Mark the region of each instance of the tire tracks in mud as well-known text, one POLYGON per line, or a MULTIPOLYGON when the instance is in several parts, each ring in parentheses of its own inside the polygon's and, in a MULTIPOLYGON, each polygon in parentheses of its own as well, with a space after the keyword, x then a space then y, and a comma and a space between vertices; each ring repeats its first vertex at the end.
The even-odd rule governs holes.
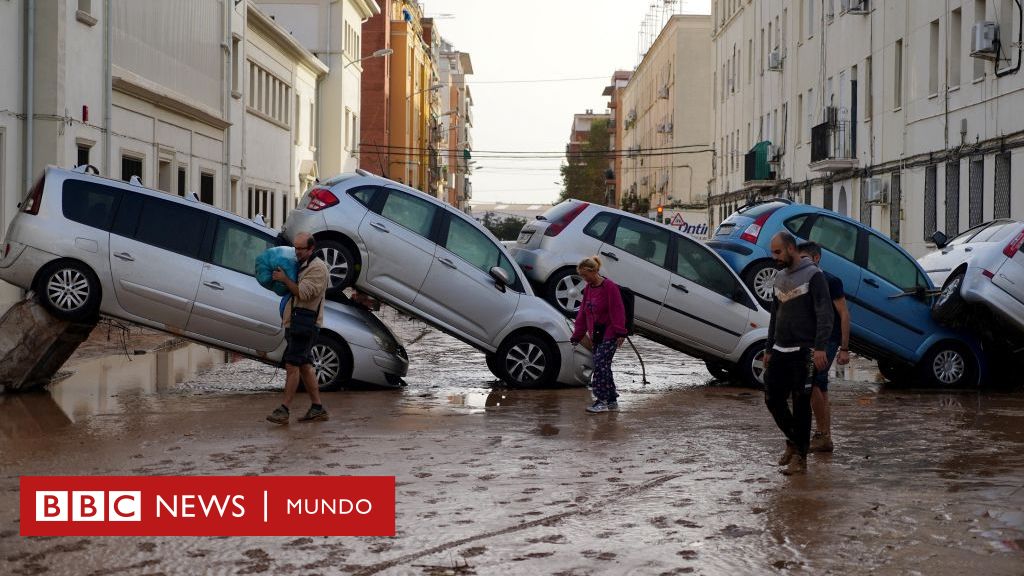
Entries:
MULTIPOLYGON (((390 568, 408 563, 417 559, 471 543, 521 531, 540 526, 552 526, 570 517, 587 516, 603 510, 598 504, 542 517, 537 519, 439 544, 435 546, 415 552, 408 553, 399 557, 356 569, 353 573, 356 576, 369 576, 390 568)), ((647 491, 682 476, 682 474, 666 474, 637 485, 633 485, 614 491, 605 498, 598 500, 604 502, 611 498, 618 499, 628 498, 647 491)))

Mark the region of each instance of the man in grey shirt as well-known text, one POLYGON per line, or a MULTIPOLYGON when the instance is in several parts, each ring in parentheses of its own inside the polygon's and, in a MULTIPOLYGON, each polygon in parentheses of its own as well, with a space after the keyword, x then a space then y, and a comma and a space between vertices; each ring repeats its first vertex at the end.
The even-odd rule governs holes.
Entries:
POLYGON ((826 369, 827 359, 825 350, 833 325, 833 313, 828 285, 824 275, 809 258, 801 258, 795 238, 784 230, 773 237, 771 247, 773 258, 785 268, 776 275, 765 359, 767 366, 765 376, 765 401, 776 423, 787 438, 786 449, 778 464, 787 466, 783 473, 789 475, 805 472, 811 432, 811 394, 815 371, 826 369), (791 398, 793 406, 791 411, 789 404, 791 398))

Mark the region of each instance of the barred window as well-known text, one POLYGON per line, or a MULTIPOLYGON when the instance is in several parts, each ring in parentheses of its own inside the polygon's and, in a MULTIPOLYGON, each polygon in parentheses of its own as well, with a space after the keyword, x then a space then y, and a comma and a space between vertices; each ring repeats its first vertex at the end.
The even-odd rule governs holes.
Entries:
POLYGON ((973 227, 982 223, 983 219, 984 162, 983 158, 975 158, 970 161, 969 168, 969 227, 973 227))
POLYGON ((897 172, 891 175, 889 212, 890 236, 894 242, 900 243, 901 213, 901 176, 897 172))
POLYGON ((249 61, 249 91, 247 99, 247 105, 250 110, 260 114, 285 126, 290 127, 292 116, 291 106, 292 102, 292 88, 284 81, 254 62, 249 61))
POLYGON ((960 164, 958 159, 947 162, 946 169, 945 226, 944 234, 948 237, 952 237, 959 234, 959 210, 960 206, 959 195, 960 164))
POLYGON ((1008 151, 997 154, 995 158, 995 167, 994 210, 993 217, 997 219, 1000 218, 1009 218, 1011 213, 1010 209, 1011 199, 1010 189, 1011 167, 1011 153, 1008 151))
POLYGON ((937 165, 931 165, 926 167, 925 172, 924 203, 924 228, 923 232, 924 240, 930 241, 931 237, 937 229, 937 165))

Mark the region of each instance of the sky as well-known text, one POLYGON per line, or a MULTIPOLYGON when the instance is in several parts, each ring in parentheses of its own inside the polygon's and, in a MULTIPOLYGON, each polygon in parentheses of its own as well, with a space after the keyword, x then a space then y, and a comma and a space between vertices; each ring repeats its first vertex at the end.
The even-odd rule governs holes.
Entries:
MULTIPOLYGON (((467 77, 474 104, 471 138, 476 151, 472 202, 550 203, 558 197, 561 179, 558 167, 562 164, 574 114, 591 109, 596 113, 605 112, 609 98, 601 95, 616 69, 632 70, 639 61, 640 35, 643 22, 654 4, 659 18, 666 0, 426 0, 422 3, 425 16, 435 17, 436 30, 457 49, 469 53, 475 74, 467 77), (509 151, 561 153, 559 158, 484 158, 484 151, 509 151)), ((710 13, 710 0, 680 0, 669 4, 668 12, 710 13)))

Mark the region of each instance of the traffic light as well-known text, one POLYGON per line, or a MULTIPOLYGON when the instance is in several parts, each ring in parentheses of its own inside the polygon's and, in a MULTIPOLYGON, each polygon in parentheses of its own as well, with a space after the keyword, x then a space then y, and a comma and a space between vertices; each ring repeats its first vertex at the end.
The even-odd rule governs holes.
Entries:
POLYGON ((657 222, 662 223, 664 222, 664 209, 662 205, 657 206, 657 222))

